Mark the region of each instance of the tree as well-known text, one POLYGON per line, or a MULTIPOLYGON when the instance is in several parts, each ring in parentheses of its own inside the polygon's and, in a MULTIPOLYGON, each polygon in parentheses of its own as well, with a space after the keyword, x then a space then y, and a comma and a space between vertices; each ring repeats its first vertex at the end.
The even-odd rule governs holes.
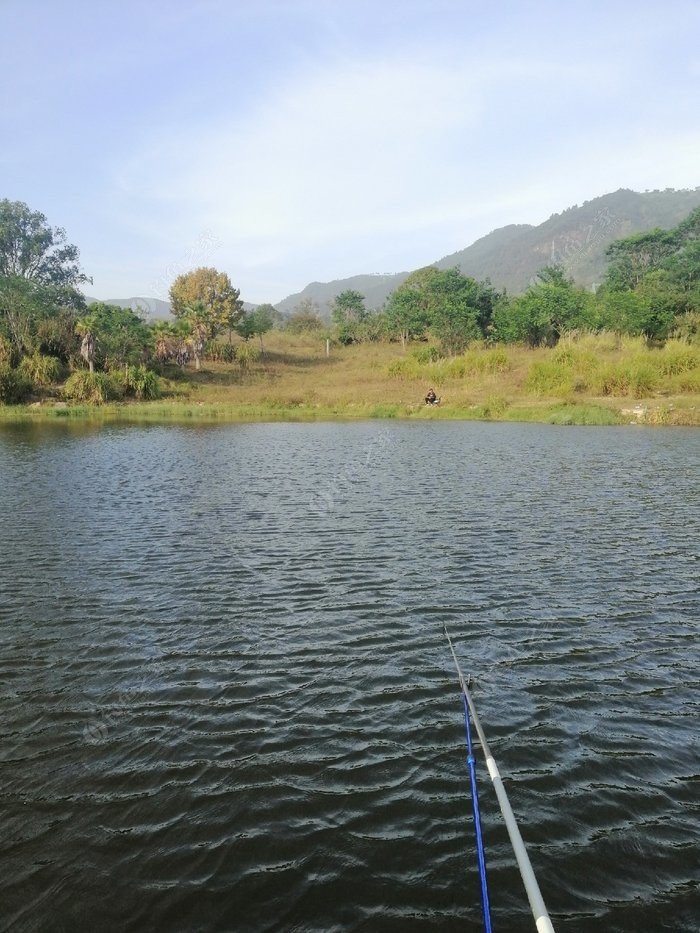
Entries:
POLYGON ((420 269, 410 275, 390 297, 387 307, 387 318, 390 325, 400 335, 403 346, 410 337, 422 336, 428 328, 441 343, 447 353, 459 352, 471 341, 484 336, 490 324, 494 306, 499 297, 488 281, 480 283, 470 277, 463 275, 457 267, 441 271, 433 266, 420 269))
POLYGON ((207 340, 213 338, 225 328, 232 330, 241 318, 243 311, 243 304, 240 298, 240 291, 233 287, 227 274, 219 272, 215 269, 202 267, 177 277, 170 289, 170 297, 173 314, 179 319, 185 320, 189 323, 192 333, 192 343, 196 369, 200 369, 203 347, 207 340))
POLYGON ((65 229, 49 227, 45 215, 39 212, 31 211, 25 203, 2 199, 0 203, 0 276, 22 278, 42 286, 75 288, 92 280, 81 272, 79 264, 79 250, 73 245, 66 243, 65 229))
POLYGON ((365 307, 365 297, 357 291, 349 289, 338 294, 334 299, 331 308, 331 318, 334 324, 343 324, 353 322, 360 323, 367 317, 368 313, 365 307))
POLYGON ((457 267, 441 271, 429 282, 431 319, 430 330, 441 343, 444 351, 448 353, 459 353, 472 341, 484 337, 491 320, 494 306, 499 295, 491 286, 489 282, 481 283, 461 273, 457 267))
POLYGON ((606 286, 612 290, 630 290, 636 287, 647 273, 660 268, 663 262, 676 251, 679 239, 675 230, 668 231, 657 228, 656 229, 614 241, 606 248, 606 255, 609 261, 605 282, 606 286))
POLYGON ((79 331, 82 336, 81 355, 88 363, 92 372, 94 362, 106 368, 122 367, 141 364, 149 351, 151 338, 150 332, 145 322, 131 309, 99 302, 95 302, 88 306, 87 313, 79 323, 79 331))
POLYGON ((324 322, 320 315, 320 310, 318 304, 310 298, 306 298, 296 305, 288 319, 285 327, 292 333, 302 333, 322 330, 325 326, 324 322))
POLYGON ((574 285, 572 280, 565 277, 558 267, 546 267, 538 274, 539 282, 531 286, 521 295, 508 302, 497 303, 494 315, 494 326, 497 339, 507 342, 522 342, 532 346, 554 346, 563 332, 593 325, 594 296, 574 285))
POLYGON ((278 313, 271 304, 263 304, 258 306, 250 312, 245 313, 236 326, 237 333, 248 341, 251 337, 258 336, 260 341, 260 350, 264 355, 263 335, 268 332, 274 327, 275 319, 278 313))
POLYGON ((49 227, 45 215, 33 211, 24 203, 2 199, 0 203, 0 328, 12 343, 18 355, 36 349, 38 330, 43 322, 55 315, 65 312, 77 312, 84 308, 84 299, 77 286, 92 281, 80 271, 78 248, 66 242, 66 235, 63 229, 49 227))

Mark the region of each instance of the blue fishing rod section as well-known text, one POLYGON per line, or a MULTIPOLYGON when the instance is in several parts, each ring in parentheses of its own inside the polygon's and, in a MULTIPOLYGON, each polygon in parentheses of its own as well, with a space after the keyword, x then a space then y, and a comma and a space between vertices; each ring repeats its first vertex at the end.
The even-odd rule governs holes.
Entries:
POLYGON ((465 729, 467 749, 467 767, 469 772, 474 826, 475 830, 477 856, 479 877, 481 890, 482 909, 485 933, 492 933, 489 896, 484 847, 477 785, 475 756, 473 752, 470 721, 470 716, 466 693, 462 689, 462 697, 464 708, 465 729))

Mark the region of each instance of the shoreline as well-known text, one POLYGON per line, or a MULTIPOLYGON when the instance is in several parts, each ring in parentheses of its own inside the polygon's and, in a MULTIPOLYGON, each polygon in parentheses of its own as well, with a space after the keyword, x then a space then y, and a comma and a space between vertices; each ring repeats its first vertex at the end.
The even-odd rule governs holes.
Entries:
POLYGON ((167 401, 69 405, 65 403, 0 406, 0 423, 53 423, 86 421, 110 423, 258 423, 349 422, 367 420, 431 421, 436 420, 555 424, 565 426, 667 426, 700 427, 700 406, 678 404, 678 399, 661 401, 657 399, 641 400, 631 407, 629 399, 584 399, 578 400, 548 399, 536 404, 488 403, 465 406, 448 405, 432 408, 423 405, 381 404, 362 402, 332 406, 306 403, 292 404, 263 404, 167 401))

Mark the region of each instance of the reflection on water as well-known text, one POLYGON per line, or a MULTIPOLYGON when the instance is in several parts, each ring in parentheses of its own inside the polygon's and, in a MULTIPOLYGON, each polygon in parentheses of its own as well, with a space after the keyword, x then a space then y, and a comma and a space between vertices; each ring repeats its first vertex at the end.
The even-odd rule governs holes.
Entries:
MULTIPOLYGON (((67 424, 0 426, 0 481, 5 509, 0 548, 0 668, 3 870, 0 880, 0 930, 477 930, 481 928, 459 698, 442 624, 448 622, 465 668, 476 676, 475 698, 557 930, 693 930, 697 928, 698 498, 699 433, 679 430, 585 429, 463 423, 314 425, 107 426, 67 424)), ((528 907, 491 786, 481 766, 481 795, 495 928, 531 930, 528 907)))

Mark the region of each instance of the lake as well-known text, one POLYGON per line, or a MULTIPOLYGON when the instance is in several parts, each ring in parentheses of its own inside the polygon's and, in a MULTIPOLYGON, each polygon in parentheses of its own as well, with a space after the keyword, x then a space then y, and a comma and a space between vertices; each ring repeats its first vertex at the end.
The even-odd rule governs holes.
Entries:
MULTIPOLYGON (((459 686, 443 630, 447 623, 463 667, 475 677, 474 698, 557 931, 691 931, 700 925, 698 826, 700 432, 694 430, 386 421, 361 423, 134 426, 88 424, 0 425, 0 657, 2 869, 0 873, 0 930, 37 931, 477 931, 481 921, 459 686)), ((479 749, 476 757, 495 930, 535 929, 507 835, 479 749)))

